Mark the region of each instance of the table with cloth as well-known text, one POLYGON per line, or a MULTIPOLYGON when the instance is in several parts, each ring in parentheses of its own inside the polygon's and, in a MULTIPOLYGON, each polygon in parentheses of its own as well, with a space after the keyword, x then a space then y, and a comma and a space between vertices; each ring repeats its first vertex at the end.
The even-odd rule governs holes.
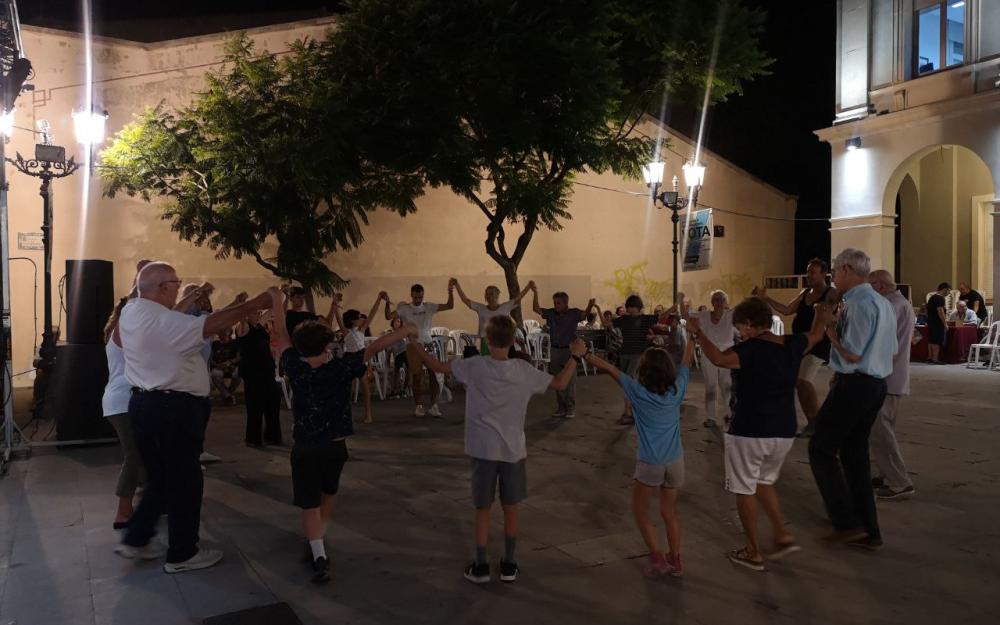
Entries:
MULTIPOLYGON (((980 328, 970 325, 957 326, 959 327, 950 326, 946 327, 946 335, 945 344, 941 350, 940 357, 941 361, 948 364, 966 363, 970 347, 978 342, 983 334, 980 328)), ((920 335, 920 340, 911 346, 910 362, 926 362, 928 358, 928 340, 929 334, 927 325, 917 325, 914 330, 920 335)))

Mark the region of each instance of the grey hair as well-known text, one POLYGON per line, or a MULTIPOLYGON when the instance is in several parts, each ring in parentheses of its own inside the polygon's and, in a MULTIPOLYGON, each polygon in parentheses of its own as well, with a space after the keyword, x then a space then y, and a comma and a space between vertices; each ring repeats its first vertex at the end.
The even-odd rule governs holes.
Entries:
POLYGON ((871 271, 871 261, 869 256, 863 251, 851 248, 846 248, 835 257, 833 264, 834 267, 844 267, 849 269, 858 276, 862 278, 867 278, 871 271))
POLYGON ((709 301, 715 298, 716 295, 721 295, 725 299, 727 303, 730 301, 726 292, 720 289, 715 289, 710 294, 709 301))
POLYGON ((872 271, 869 277, 872 280, 876 281, 889 287, 895 289, 897 285, 893 276, 889 271, 882 269, 872 271))
POLYGON ((174 271, 173 267, 166 262, 156 261, 148 264, 140 271, 136 279, 137 289, 140 296, 151 292, 158 288, 164 276, 174 271))

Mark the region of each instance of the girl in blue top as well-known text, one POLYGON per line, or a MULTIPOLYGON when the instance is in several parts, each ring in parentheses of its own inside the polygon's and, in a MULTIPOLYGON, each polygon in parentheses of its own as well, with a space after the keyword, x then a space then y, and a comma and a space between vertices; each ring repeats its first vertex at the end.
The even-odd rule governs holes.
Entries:
POLYGON ((675 367, 673 360, 665 349, 650 346, 641 356, 635 378, 628 376, 609 363, 592 354, 586 354, 585 359, 597 369, 607 372, 621 386, 626 399, 632 404, 638 440, 637 460, 633 486, 632 509, 636 524, 649 550, 648 563, 642 571, 646 577, 656 577, 667 574, 679 577, 682 573, 680 550, 680 526, 676 511, 677 492, 684 482, 684 465, 679 426, 680 408, 687 390, 694 347, 693 342, 687 342, 680 367, 675 367), (657 490, 659 494, 660 512, 666 527, 669 552, 665 554, 659 550, 656 528, 649 518, 649 501, 657 490))

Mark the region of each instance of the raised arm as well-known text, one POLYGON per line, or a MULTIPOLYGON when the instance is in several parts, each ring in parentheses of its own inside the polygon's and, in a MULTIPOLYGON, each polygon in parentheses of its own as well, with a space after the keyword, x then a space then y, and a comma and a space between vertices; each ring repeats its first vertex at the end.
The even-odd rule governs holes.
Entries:
POLYGON ((448 285, 448 297, 447 301, 443 304, 438 305, 437 312, 441 312, 453 309, 454 307, 454 283, 452 278, 448 285))
POLYGON ((777 301, 767 295, 767 289, 762 287, 755 287, 752 293, 752 295, 765 300, 771 306, 773 310, 782 315, 791 315, 795 313, 799 305, 807 290, 803 289, 794 300, 787 305, 777 301))
POLYGON ((265 309, 273 303, 270 289, 251 299, 243 302, 236 306, 214 312, 205 319, 203 335, 206 339, 213 336, 233 326, 249 313, 265 309))
POLYGON ((590 353, 585 356, 586 361, 598 370, 608 373, 616 382, 620 383, 621 377, 621 372, 617 367, 592 353, 590 353))
POLYGON ((835 322, 835 318, 829 305, 825 303, 818 303, 814 305, 815 314, 812 326, 807 335, 807 347, 805 353, 809 352, 826 337, 827 328, 835 322))
POLYGON ((381 336, 371 343, 366 347, 363 356, 364 362, 368 362, 376 354, 407 338, 414 338, 418 335, 418 331, 414 325, 409 324, 381 336))
POLYGON ((326 316, 321 319, 326 323, 326 325, 332 329, 333 329, 333 322, 336 321, 339 329, 343 330, 344 326, 341 314, 339 309, 342 298, 342 293, 334 293, 332 297, 330 307, 326 316))
POLYGON ((534 286, 534 281, 529 281, 528 285, 523 288, 511 301, 519 302, 526 296, 528 292, 532 290, 534 286))
POLYGON ((452 278, 449 282, 454 285, 454 287, 458 294, 460 299, 465 305, 471 309, 473 306, 474 302, 467 297, 459 283, 456 278, 452 278))
POLYGON ((682 360, 681 364, 690 368, 693 365, 695 341, 691 340, 685 340, 685 348, 684 352, 682 356, 682 360))
POLYGON ((544 315, 543 314, 543 310, 539 304, 537 287, 532 282, 530 286, 533 294, 533 302, 532 304, 534 313, 540 316, 544 315))
MULTIPOLYGON (((357 328, 363 333, 370 325, 376 314, 383 299, 388 299, 388 295, 385 291, 381 291, 378 295, 368 315, 357 328)), ((338 323, 340 323, 340 327, 343 328, 342 319, 338 317, 338 323)))
POLYGON ((688 333, 692 340, 688 342, 685 352, 686 357, 688 350, 693 350, 693 343, 696 342, 701 348, 706 358, 715 365, 722 368, 733 369, 740 369, 740 363, 738 354, 731 349, 728 349, 724 352, 720 351, 701 330, 699 321, 696 317, 688 320, 688 333))
POLYGON ((187 295, 179 299, 174 306, 173 310, 183 312, 192 304, 203 295, 209 295, 214 291, 214 287, 211 283, 205 282, 196 288, 191 290, 187 295))
POLYGON ((589 315, 591 311, 597 308, 596 298, 591 298, 588 302, 587 308, 584 311, 583 315, 584 319, 589 315))

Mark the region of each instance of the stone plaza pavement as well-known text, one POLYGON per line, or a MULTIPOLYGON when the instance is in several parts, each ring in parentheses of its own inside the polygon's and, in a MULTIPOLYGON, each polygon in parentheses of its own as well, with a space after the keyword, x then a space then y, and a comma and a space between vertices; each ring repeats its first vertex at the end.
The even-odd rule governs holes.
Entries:
MULTIPOLYGON (((829 529, 807 462, 805 441, 797 441, 779 484, 784 511, 804 550, 763 574, 730 565, 723 553, 742 543, 734 498, 724 493, 720 434, 701 427, 702 386, 696 375, 688 394, 682 421, 688 482, 680 497, 685 577, 650 581, 640 576, 644 547, 629 515, 629 488, 635 448, 634 430, 613 424, 620 411, 620 394, 607 375, 578 380, 579 414, 573 421, 552 419, 552 395, 533 400, 528 418, 529 498, 523 508, 519 555, 523 573, 515 585, 472 586, 460 574, 472 551, 468 462, 462 452, 462 404, 445 404, 443 420, 411 417, 411 400, 375 401, 377 424, 357 426, 333 524, 327 538, 335 579, 321 588, 310 584, 303 564, 298 512, 292 506, 288 449, 254 450, 242 445, 243 408, 216 408, 206 447, 224 460, 206 468, 202 545, 222 547, 227 555, 217 568, 173 576, 162 574, 159 563, 134 564, 112 554, 119 537, 112 527, 118 447, 35 451, 31 458, 16 461, 0 484, 0 625, 163 624, 200 623, 204 618, 280 601, 288 602, 304 623, 590 623, 987 624, 1000 622, 1000 400, 1000 373, 918 365, 913 368, 914 395, 904 403, 899 436, 918 494, 911 500, 878 503, 886 547, 877 554, 823 545, 816 539, 829 529)), ((502 548, 499 512, 495 512, 491 558, 502 548)), ((763 538, 770 541, 770 528, 762 517, 763 538)), ((290 413, 282 412, 288 438, 290 413)))

